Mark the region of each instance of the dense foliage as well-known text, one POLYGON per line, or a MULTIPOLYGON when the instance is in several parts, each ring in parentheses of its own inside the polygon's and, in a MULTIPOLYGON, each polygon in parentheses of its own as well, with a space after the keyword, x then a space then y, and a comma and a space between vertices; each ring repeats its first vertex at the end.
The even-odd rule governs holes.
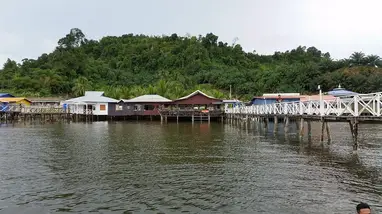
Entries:
POLYGON ((353 53, 349 59, 339 60, 332 60, 329 53, 323 53, 314 47, 298 47, 290 51, 282 52, 276 52, 272 55, 262 55, 244 52, 239 44, 229 44, 219 41, 217 36, 211 33, 200 37, 190 36, 181 37, 176 34, 169 36, 153 37, 142 35, 107 36, 98 41, 86 39, 81 30, 74 28, 63 38, 58 41, 58 45, 52 53, 42 55, 36 59, 23 59, 21 65, 8 59, 0 73, 0 91, 10 92, 22 96, 75 96, 82 95, 85 90, 104 90, 107 96, 118 98, 129 98, 144 94, 159 94, 173 99, 187 94, 197 89, 201 89, 215 97, 228 98, 231 85, 233 97, 244 99, 264 93, 290 92, 311 93, 316 93, 317 85, 321 85, 324 90, 328 90, 340 84, 348 89, 363 93, 382 90, 382 69, 377 67, 382 65, 379 57, 375 55, 366 56, 360 52, 353 53))

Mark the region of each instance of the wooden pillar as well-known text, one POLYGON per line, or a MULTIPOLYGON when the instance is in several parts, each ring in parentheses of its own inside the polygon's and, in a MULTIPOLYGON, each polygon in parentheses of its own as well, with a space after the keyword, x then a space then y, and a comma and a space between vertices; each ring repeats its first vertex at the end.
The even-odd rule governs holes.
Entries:
POLYGON ((267 115, 264 119, 264 129, 268 130, 269 117, 268 119, 267 115))
POLYGON ((277 133, 278 131, 278 117, 276 116, 274 116, 274 133, 277 133))
POLYGON ((357 119, 356 119, 349 121, 349 123, 352 135, 353 141, 353 149, 356 150, 358 149, 358 123, 357 119))
POLYGON ((312 137, 311 130, 311 121, 307 121, 308 133, 308 142, 311 142, 311 135, 312 137))
POLYGON ((179 121, 179 115, 177 115, 176 119, 177 117, 177 124, 179 121))
POLYGON ((208 112, 208 123, 210 123, 210 114, 208 112))
POLYGON ((328 122, 325 122, 326 131, 328 140, 328 144, 330 144, 331 140, 330 129, 329 131, 329 126, 328 122))
POLYGON ((304 135, 304 118, 301 117, 300 120, 300 124, 299 128, 300 130, 299 129, 300 134, 300 138, 303 139, 304 135))
POLYGON ((321 118, 321 130, 320 141, 323 142, 324 140, 324 134, 325 126, 325 122, 323 118, 321 118))
POLYGON ((284 128, 285 133, 289 132, 289 119, 291 119, 287 116, 285 116, 284 121, 285 119, 284 128))
POLYGON ((192 123, 194 123, 194 114, 192 112, 192 123))
POLYGON ((164 116, 160 115, 161 121, 162 124, 163 122, 163 117, 164 116))

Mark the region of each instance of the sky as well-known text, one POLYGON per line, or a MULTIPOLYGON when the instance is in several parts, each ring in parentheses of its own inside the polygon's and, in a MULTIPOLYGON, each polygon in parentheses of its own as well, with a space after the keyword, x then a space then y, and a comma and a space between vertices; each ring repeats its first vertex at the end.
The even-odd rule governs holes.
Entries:
POLYGON ((159 35, 176 33, 180 35, 204 35, 211 32, 218 36, 220 40, 231 44, 235 38, 245 51, 250 52, 255 51, 260 54, 272 54, 276 51, 286 51, 302 45, 307 47, 314 46, 324 52, 329 52, 334 59, 348 58, 353 52, 361 51, 367 54, 376 54, 382 57, 382 25, 381 0, 207 0, 107 0, 35 0, 31 1, 21 0, 0 0, 0 66, 9 58, 19 62, 25 58, 36 58, 44 53, 53 51, 59 39, 63 37, 73 28, 80 28, 88 39, 98 39, 108 35, 118 36, 129 33, 138 34, 159 35))

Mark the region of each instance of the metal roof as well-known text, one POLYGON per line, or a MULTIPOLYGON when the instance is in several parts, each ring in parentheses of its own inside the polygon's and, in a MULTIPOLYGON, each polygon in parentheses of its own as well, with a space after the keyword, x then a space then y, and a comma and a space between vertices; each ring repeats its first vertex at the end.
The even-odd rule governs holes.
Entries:
POLYGON ((122 99, 123 102, 134 103, 150 103, 167 102, 171 102, 173 101, 159 95, 154 95, 154 94, 152 95, 144 95, 130 99, 124 100, 126 99, 122 99))
POLYGON ((331 91, 328 92, 328 95, 338 96, 342 96, 357 95, 358 93, 347 90, 343 88, 342 88, 338 87, 340 88, 335 88, 331 91))
POLYGON ((189 98, 197 94, 200 94, 211 99, 213 99, 220 100, 218 99, 213 97, 206 94, 199 90, 197 90, 192 93, 188 95, 177 99, 178 100, 188 99, 189 98))
POLYGON ((85 96, 74 98, 64 101, 64 103, 75 104, 98 103, 117 103, 118 101, 118 100, 111 98, 103 96, 104 92, 89 91, 85 91, 85 96))

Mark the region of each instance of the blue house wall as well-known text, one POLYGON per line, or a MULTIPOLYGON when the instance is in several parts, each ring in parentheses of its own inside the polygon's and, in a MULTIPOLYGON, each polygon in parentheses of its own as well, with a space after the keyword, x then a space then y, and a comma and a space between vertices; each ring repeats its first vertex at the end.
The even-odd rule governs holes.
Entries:
MULTIPOLYGON (((251 105, 260 105, 276 103, 277 98, 254 98, 253 100, 252 98, 251 105)), ((300 101, 300 98, 282 98, 282 102, 293 102, 300 101)))

